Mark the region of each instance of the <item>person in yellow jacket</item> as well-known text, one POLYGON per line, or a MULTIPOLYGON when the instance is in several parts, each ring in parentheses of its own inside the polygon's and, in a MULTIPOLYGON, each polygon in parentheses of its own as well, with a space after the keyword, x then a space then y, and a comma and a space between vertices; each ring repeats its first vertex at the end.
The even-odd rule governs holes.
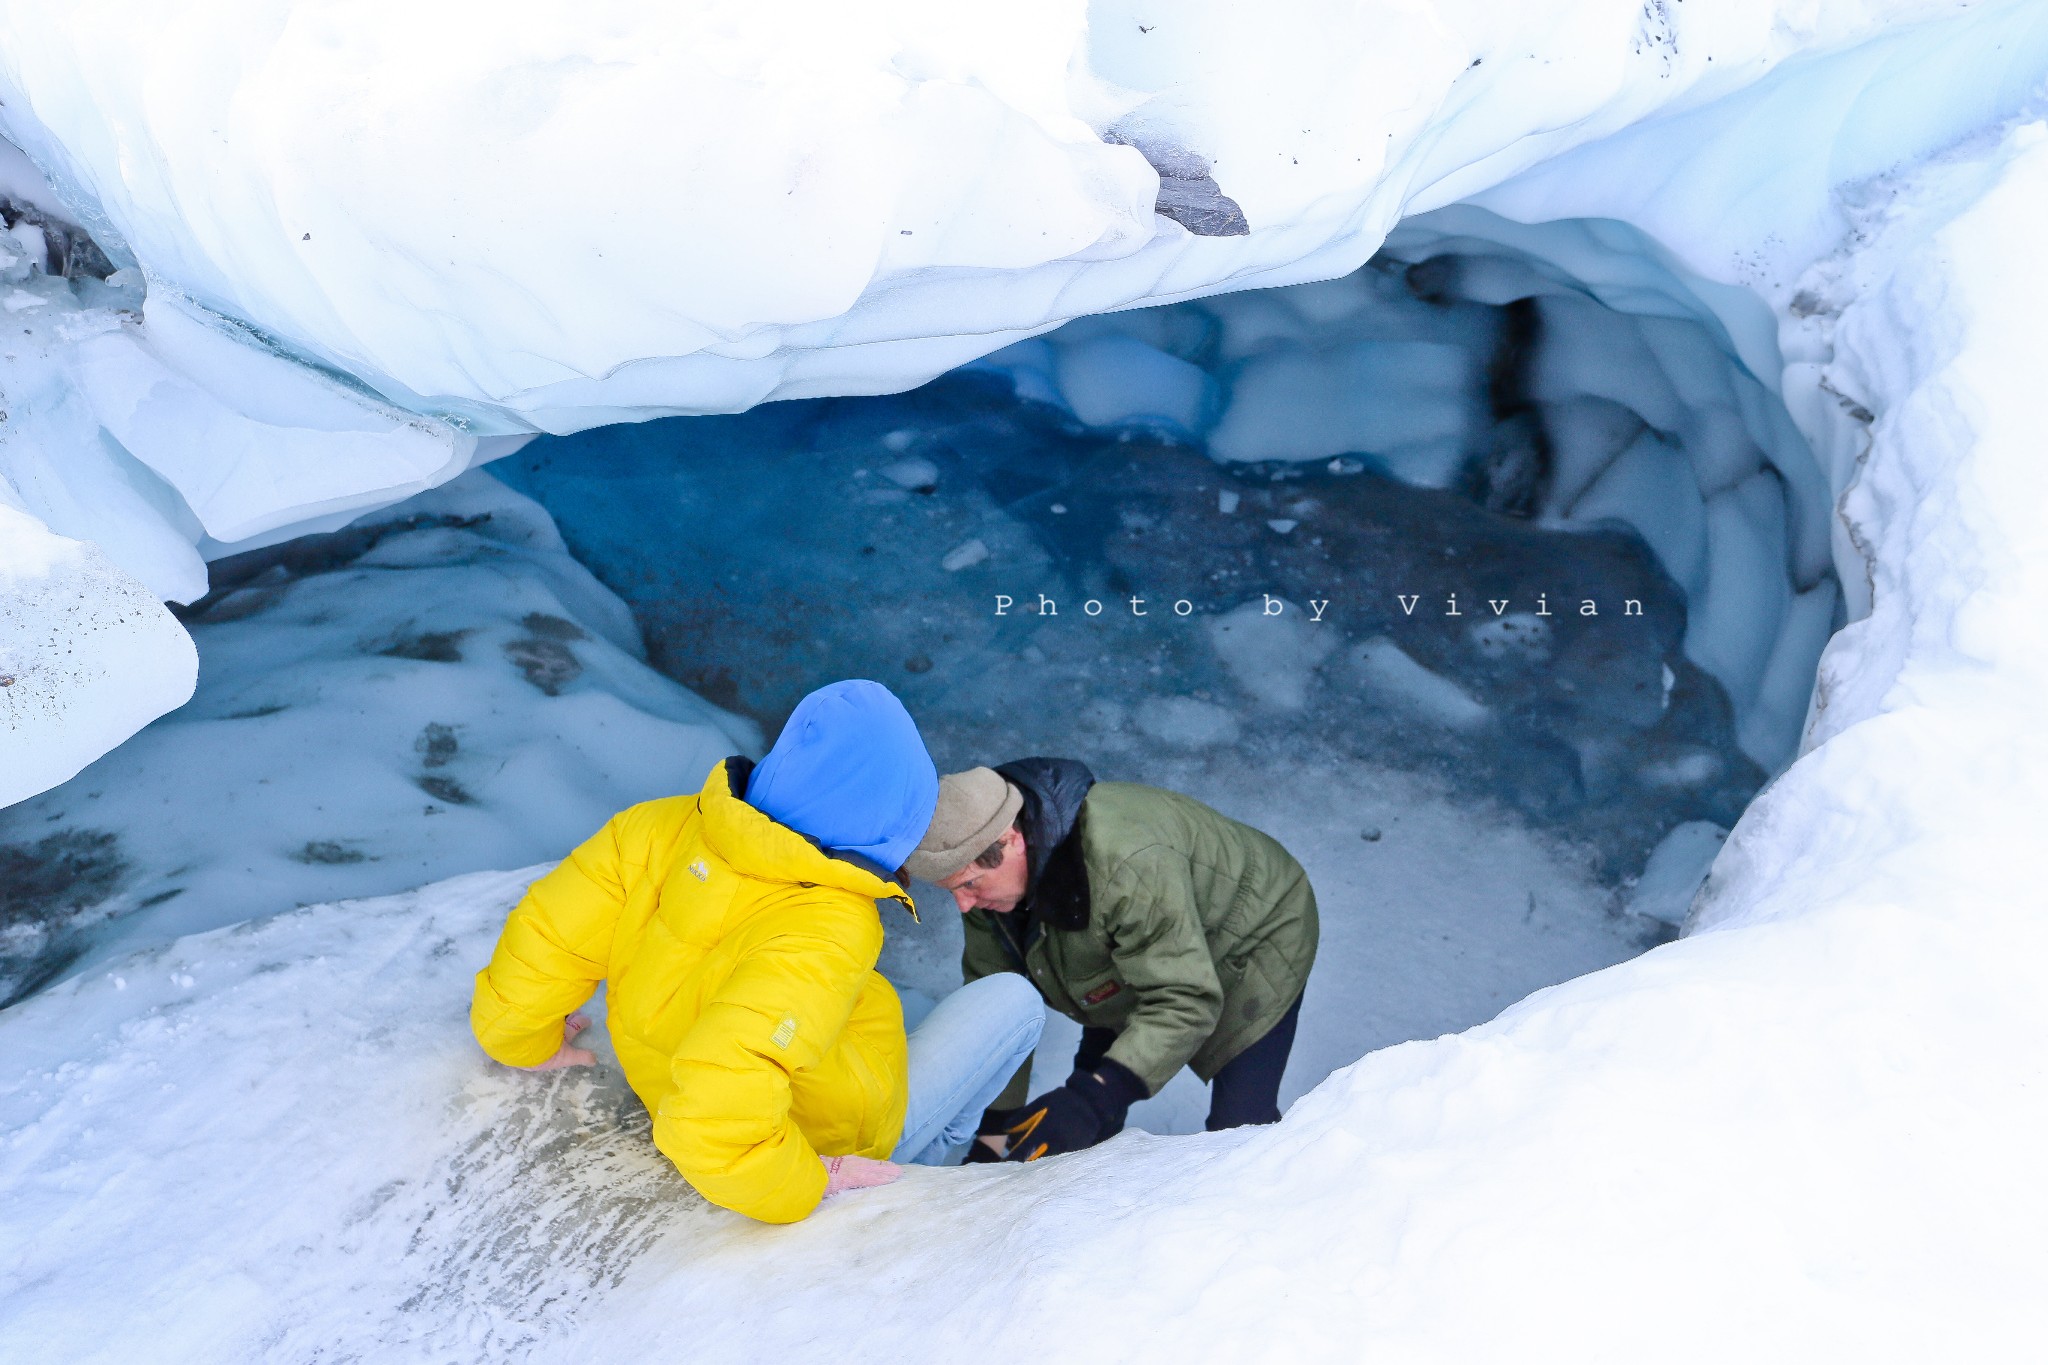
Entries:
POLYGON ((698 794, 651 801, 625 810, 529 889, 511 915, 473 991, 471 1028, 487 1055, 507 1065, 540 1070, 594 1061, 574 1040, 588 1020, 574 1011, 606 982, 609 1033, 626 1077, 653 1116, 653 1141, 710 1202, 770 1223, 804 1219, 828 1193, 893 1181, 903 1160, 939 1164, 970 1142, 981 1111, 1035 1045, 1045 1016, 1034 991, 977 982, 942 1001, 907 1039, 898 993, 875 970, 883 939, 878 900, 910 901, 899 866, 926 831, 937 799, 938 775, 909 714, 881 684, 859 680, 831 684, 804 698, 759 766, 737 756, 715 765, 698 794))

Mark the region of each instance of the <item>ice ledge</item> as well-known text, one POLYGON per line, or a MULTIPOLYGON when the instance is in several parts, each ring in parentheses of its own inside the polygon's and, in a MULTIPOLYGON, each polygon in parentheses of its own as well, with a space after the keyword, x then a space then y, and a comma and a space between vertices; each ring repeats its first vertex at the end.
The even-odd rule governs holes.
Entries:
POLYGON ((97 546, 55 535, 20 507, 4 478, 0 478, 0 805, 7 805, 63 782, 152 719, 186 702, 197 678, 197 655, 185 631, 145 586, 107 560, 97 546))

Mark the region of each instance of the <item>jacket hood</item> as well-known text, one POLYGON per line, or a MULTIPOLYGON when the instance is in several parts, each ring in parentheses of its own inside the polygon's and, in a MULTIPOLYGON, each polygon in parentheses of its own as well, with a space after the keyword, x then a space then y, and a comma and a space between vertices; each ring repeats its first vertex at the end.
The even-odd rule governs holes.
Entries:
POLYGON ((901 866, 929 828, 939 792, 939 776, 911 716, 886 686, 867 680, 846 680, 810 692, 795 708, 774 745, 754 770, 746 788, 746 802, 770 818, 827 848, 857 853, 892 871, 901 866))
POLYGON ((768 817, 744 799, 755 764, 745 757, 733 756, 713 767, 698 797, 706 842, 717 856, 741 874, 761 880, 831 886, 876 899, 893 898, 911 906, 910 894, 893 879, 892 873, 867 857, 823 848, 816 841, 768 817))
POLYGON ((1089 890, 1080 851, 1079 820, 1086 796, 1097 779, 1082 761, 1062 758, 1030 757, 999 765, 994 770, 1018 788, 1024 799, 1020 819, 1027 850, 1028 898, 1032 913, 1062 929, 1085 928, 1090 912, 1089 890))

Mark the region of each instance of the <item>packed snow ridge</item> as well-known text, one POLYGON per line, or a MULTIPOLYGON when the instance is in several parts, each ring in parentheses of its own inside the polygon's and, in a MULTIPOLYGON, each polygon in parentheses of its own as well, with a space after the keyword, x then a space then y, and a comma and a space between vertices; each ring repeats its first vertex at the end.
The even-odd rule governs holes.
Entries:
POLYGON ((110 966, 8 1012, 6 1261, 18 1269, 0 1326, 12 1354, 254 1356, 339 1342, 358 1355, 620 1355, 1095 1348, 1111 1322, 1159 1357, 1497 1358, 1551 1340, 1587 1357, 1993 1359, 2024 1353, 2048 1259, 2048 1198, 2033 1139, 2048 1123, 2036 830, 2048 558, 2034 400, 2048 306, 2037 228, 2048 209, 2048 11, 2028 3, 1174 7, 1062 5, 1001 26, 919 5, 755 19, 546 6, 515 26, 463 9, 249 0, 234 37, 138 1, 67 7, 0 3, 0 114, 55 198, 36 219, 10 208, 25 340, 1 370, 8 799, 51 785, 191 690, 190 642, 153 601, 199 591, 193 558, 352 515, 453 476, 492 438, 808 394, 898 389, 1087 313, 1348 274, 1407 216, 1467 200, 1518 223, 1615 218, 1649 234, 1693 275, 1753 290, 1777 325, 1744 363, 1781 397, 1821 462, 1848 625, 1829 641, 1799 756, 1734 830, 1680 942, 1532 997, 1478 1030, 1374 1053, 1304 1097, 1277 1128, 1164 1141, 1132 1135, 1043 1172, 936 1173, 775 1234, 648 1213, 664 1203, 604 1093, 522 1088, 461 1050, 456 964, 519 880, 457 882, 400 904, 305 910, 110 966), (1175 215, 1144 145, 1189 150, 1250 231, 1206 236, 1175 215), (620 1235, 552 1257, 601 1208, 620 1235), (80 224, 114 270, 51 242, 80 224), (503 1218, 462 1191, 502 1192, 503 1218))

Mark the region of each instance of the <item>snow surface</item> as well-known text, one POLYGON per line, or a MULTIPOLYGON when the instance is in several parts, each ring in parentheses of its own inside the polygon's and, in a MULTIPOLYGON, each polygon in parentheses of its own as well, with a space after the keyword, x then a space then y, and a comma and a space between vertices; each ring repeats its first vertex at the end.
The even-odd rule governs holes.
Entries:
POLYGON ((137 269, 111 270, 81 229, 50 208, 57 196, 15 148, 0 157, 0 288, 7 326, 0 348, 0 516, 0 676, 9 676, 6 729, 0 732, 0 806, 53 786, 192 694, 194 646, 156 599, 190 602, 207 592, 206 556, 317 525, 337 525, 399 493, 440 483, 465 467, 479 449, 473 437, 382 403, 346 383, 215 329, 171 296, 146 296, 137 269))
POLYGON ((756 726, 715 708, 646 667, 639 634, 623 604, 569 556, 546 513, 479 470, 340 534, 216 564, 223 583, 188 620, 200 651, 194 699, 89 766, 71 782, 0 812, 0 1001, 111 955, 297 904, 395 892, 461 872, 559 857, 625 805, 695 787, 715 761, 733 752, 761 752, 756 726))
POLYGON ((0 715, 4 715, 4 764, 0 764, 0 807, 62 783, 156 716, 190 697, 197 668, 194 645, 163 605, 92 543, 56 535, 13 502, 6 482, 0 479, 0 715))
MULTIPOLYGON (((1102 1150, 1024 1170, 926 1172, 781 1231, 677 1213, 650 1232, 652 1158, 585 1078, 509 1078, 457 1049, 461 930, 481 935, 517 881, 446 887, 448 927, 425 938, 416 906, 296 912, 243 932, 277 959, 197 938, 119 972, 59 987, 0 1020, 22 1075, 6 1092, 10 1202, 0 1221, 15 1290, 0 1307, 12 1354, 292 1356, 341 1340, 381 1356, 720 1357, 1102 1350, 1105 1330, 1157 1357, 1493 1359, 1550 1347, 1588 1359, 2014 1359, 2033 1350, 2048 1248, 2048 1190, 2037 1174, 2048 1014, 2034 837, 2048 560, 2033 402, 2048 284, 2033 263, 2048 199, 2048 129, 2010 117, 2039 89, 2038 5, 1816 5, 1774 26, 1759 5, 1488 9, 1471 30, 1501 37, 1486 80, 1414 105, 1415 142, 1387 202, 1434 208, 1673 101, 1691 109, 1566 157, 1487 200, 1512 214, 1626 217, 1708 277, 1755 283, 1778 312, 1788 402, 1845 502, 1832 539, 1854 622, 1829 643, 1802 756, 1734 828, 1686 940, 1535 996, 1478 1030, 1374 1053, 1301 1100, 1277 1129, 1174 1139, 1122 1138, 1102 1150), (1759 72, 1738 55, 1843 41, 1915 15, 1948 19, 1845 58, 1817 59, 1713 105, 1759 72), (577 1244, 593 1189, 615 1199, 617 1238, 577 1244), (1504 60, 1510 37, 1547 27, 1562 62, 1504 60), (289 1276, 332 1246, 353 1277, 289 1276), (212 953, 229 963, 220 997, 199 988, 212 953), (484 1086, 474 1121, 446 1106, 484 1086)), ((1300 107, 1339 92, 1399 108, 1448 43, 1423 10, 1363 10, 1337 29, 1240 11, 1225 61, 1160 107, 1180 128, 1313 129, 1300 107), (1275 100, 1223 99, 1281 43, 1310 51, 1275 100), (1356 53, 1384 54, 1386 82, 1358 78, 1356 53)), ((1276 206, 1316 232, 1357 197, 1283 203, 1279 161, 1241 187, 1222 175, 1255 231, 1179 248, 1212 262, 1249 249, 1276 206)), ((7 8, 8 36, 48 38, 99 6, 7 8)), ((183 65, 205 24, 111 48, 183 65)), ((152 84, 166 99, 217 99, 232 81, 152 84)), ((118 158, 85 135, 75 154, 118 158)))
MULTIPOLYGON (((1612 0, 1449 6, 1292 0, 1276 9, 1099 1, 962 13, 928 0, 784 10, 528 0, 514 24, 474 0, 421 13, 377 0, 215 0, 195 11, 125 0, 59 5, 0 3, 0 131, 35 161, 0 165, 0 190, 85 231, 149 302, 89 346, 54 345, 66 387, 41 394, 44 503, 92 522, 49 527, 94 541, 161 596, 183 600, 218 540, 332 530, 356 512, 433 485, 528 434, 677 412, 736 411, 774 397, 897 390, 1069 319, 1134 305, 1343 275, 1363 263, 1402 214, 1450 204, 1543 160, 1659 113, 1679 117, 1814 54, 1850 53, 1812 81, 1813 152, 1747 205, 1767 218, 1798 196, 1801 231, 1775 240, 1810 245, 1826 187, 2012 111, 2048 56, 2037 6, 2026 0, 1723 0, 1711 6, 1612 0)), ((1802 707, 1798 684, 1832 604, 1804 602, 1763 666, 1776 687, 1736 687, 1751 751, 1775 763, 1802 707)), ((1272 357, 1254 366, 1245 392, 1271 403, 1342 370, 1341 360, 1272 357)), ((1396 430, 1367 411, 1346 435, 1405 436, 1420 474, 1442 469, 1449 433, 1396 430)), ((1685 224, 1713 217, 1718 243, 1759 238, 1745 217, 1687 199, 1685 224)), ((1414 352, 1404 370, 1453 389, 1470 376, 1414 352)), ((1674 158, 1624 166, 1637 205, 1674 158)), ((176 693, 183 655, 158 653, 151 695, 176 693)), ((1171 420, 1192 421, 1208 397, 1186 372, 1171 420)), ((50 367, 0 379, 15 403, 50 367)), ((1715 577, 1722 597, 1760 588, 1752 574, 1715 577)), ((1728 541, 1744 539, 1730 507, 1716 519, 1728 541)), ((1260 434, 1240 419, 1221 430, 1256 445, 1260 434)), ((1717 668, 1755 670, 1757 659, 1715 657, 1717 668)))
POLYGON ((421 13, 383 0, 240 0, 230 30, 136 0, 56 7, 20 2, 0 7, 8 131, 163 286, 370 383, 395 401, 512 430, 564 430, 663 411, 735 411, 768 398, 906 388, 1012 338, 1076 316, 1233 285, 1285 283, 1353 269, 1418 197, 1449 203, 1524 166, 1663 108, 1742 86, 1800 50, 1838 46, 1902 19, 1955 12, 1931 0, 1729 1, 1708 8, 1621 3, 1432 7, 1297 0, 1253 15, 1235 7, 1068 3, 966 13, 927 0, 783 10, 529 3, 512 25, 475 2, 421 13), (1250 223, 1244 236, 1199 236, 1154 211, 1161 177, 1151 164, 1205 166, 1250 223))
MULTIPOLYGON (((1795 754, 1814 667, 1841 598, 1830 567, 1827 479, 1775 390, 1782 364, 1769 311, 1755 295, 1698 277, 1645 236, 1612 220, 1521 225, 1464 205, 1405 220, 1366 269, 1336 280, 1083 319, 967 366, 1007 376, 1021 395, 1061 406, 1093 430, 1150 432, 1200 445, 1223 462, 1337 462, 1332 469, 1372 467, 1415 485, 1466 490, 1490 507, 1573 528, 1623 524, 1644 538, 1688 599, 1687 653, 1729 692, 1747 753, 1773 771, 1795 754)), ((1300 521, 1285 517, 1268 523, 1284 534, 1300 521)))

